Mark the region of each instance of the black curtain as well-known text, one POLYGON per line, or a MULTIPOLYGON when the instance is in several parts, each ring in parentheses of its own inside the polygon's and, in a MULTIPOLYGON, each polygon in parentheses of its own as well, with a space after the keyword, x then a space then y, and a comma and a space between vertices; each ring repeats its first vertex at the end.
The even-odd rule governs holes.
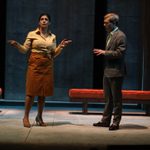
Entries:
MULTIPOLYGON (((105 0, 95 0, 95 26, 94 43, 94 48, 98 48, 103 49, 105 48, 105 30, 103 24, 103 19, 105 18, 103 18, 106 13, 107 7, 107 1, 105 0)), ((93 55, 94 59, 93 59, 94 61, 93 66, 94 64, 93 69, 93 88, 97 89, 98 88, 103 88, 102 82, 103 78, 103 56, 97 56, 93 55)))
POLYGON ((1 31, 0 38, 0 86, 3 90, 2 99, 4 96, 4 91, 5 87, 4 89, 5 72, 5 34, 6 18, 6 0, 1 0, 0 3, 0 7, 1 11, 0 16, 1 20, 0 27, 1 31))
POLYGON ((150 19, 150 1, 148 0, 142 0, 141 3, 142 8, 141 11, 141 30, 142 28, 141 32, 142 40, 143 56, 143 78, 142 76, 143 80, 143 90, 150 90, 150 25, 149 27, 150 19))

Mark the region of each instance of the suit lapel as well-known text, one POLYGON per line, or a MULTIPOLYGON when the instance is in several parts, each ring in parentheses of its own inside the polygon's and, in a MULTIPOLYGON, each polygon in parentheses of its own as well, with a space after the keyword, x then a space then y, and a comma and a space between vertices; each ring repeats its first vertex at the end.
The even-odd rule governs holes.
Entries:
POLYGON ((112 46, 117 37, 118 31, 114 32, 110 40, 110 41, 106 47, 106 50, 109 50, 112 46))

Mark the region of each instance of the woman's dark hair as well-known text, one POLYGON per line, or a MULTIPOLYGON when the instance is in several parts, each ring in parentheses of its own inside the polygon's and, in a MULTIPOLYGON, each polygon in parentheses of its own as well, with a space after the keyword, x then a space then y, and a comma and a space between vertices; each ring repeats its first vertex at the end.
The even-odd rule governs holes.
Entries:
POLYGON ((47 13, 44 13, 40 14, 39 18, 39 22, 42 16, 47 16, 49 20, 49 22, 51 22, 51 18, 49 14, 47 13))

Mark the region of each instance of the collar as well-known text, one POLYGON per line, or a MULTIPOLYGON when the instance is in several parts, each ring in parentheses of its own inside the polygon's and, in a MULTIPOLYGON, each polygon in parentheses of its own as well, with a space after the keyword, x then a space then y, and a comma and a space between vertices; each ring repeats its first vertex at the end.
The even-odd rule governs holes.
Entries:
POLYGON ((115 34, 113 33, 116 32, 119 28, 116 26, 110 33, 111 35, 115 34))
MULTIPOLYGON (((38 27, 35 31, 35 33, 40 35, 40 31, 38 27)), ((53 35, 52 34, 49 30, 48 33, 49 35, 53 35)))

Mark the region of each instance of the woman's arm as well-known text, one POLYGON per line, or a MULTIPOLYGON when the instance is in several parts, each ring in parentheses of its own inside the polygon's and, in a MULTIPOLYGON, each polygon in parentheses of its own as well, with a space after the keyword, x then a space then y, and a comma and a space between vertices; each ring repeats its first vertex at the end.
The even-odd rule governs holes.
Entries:
POLYGON ((61 52, 63 48, 64 48, 69 45, 72 41, 72 40, 63 39, 60 44, 56 47, 55 52, 55 53, 54 57, 58 56, 61 52))
POLYGON ((16 41, 14 40, 9 40, 8 43, 19 50, 20 52, 25 54, 29 49, 29 48, 23 45, 22 45, 16 41))

